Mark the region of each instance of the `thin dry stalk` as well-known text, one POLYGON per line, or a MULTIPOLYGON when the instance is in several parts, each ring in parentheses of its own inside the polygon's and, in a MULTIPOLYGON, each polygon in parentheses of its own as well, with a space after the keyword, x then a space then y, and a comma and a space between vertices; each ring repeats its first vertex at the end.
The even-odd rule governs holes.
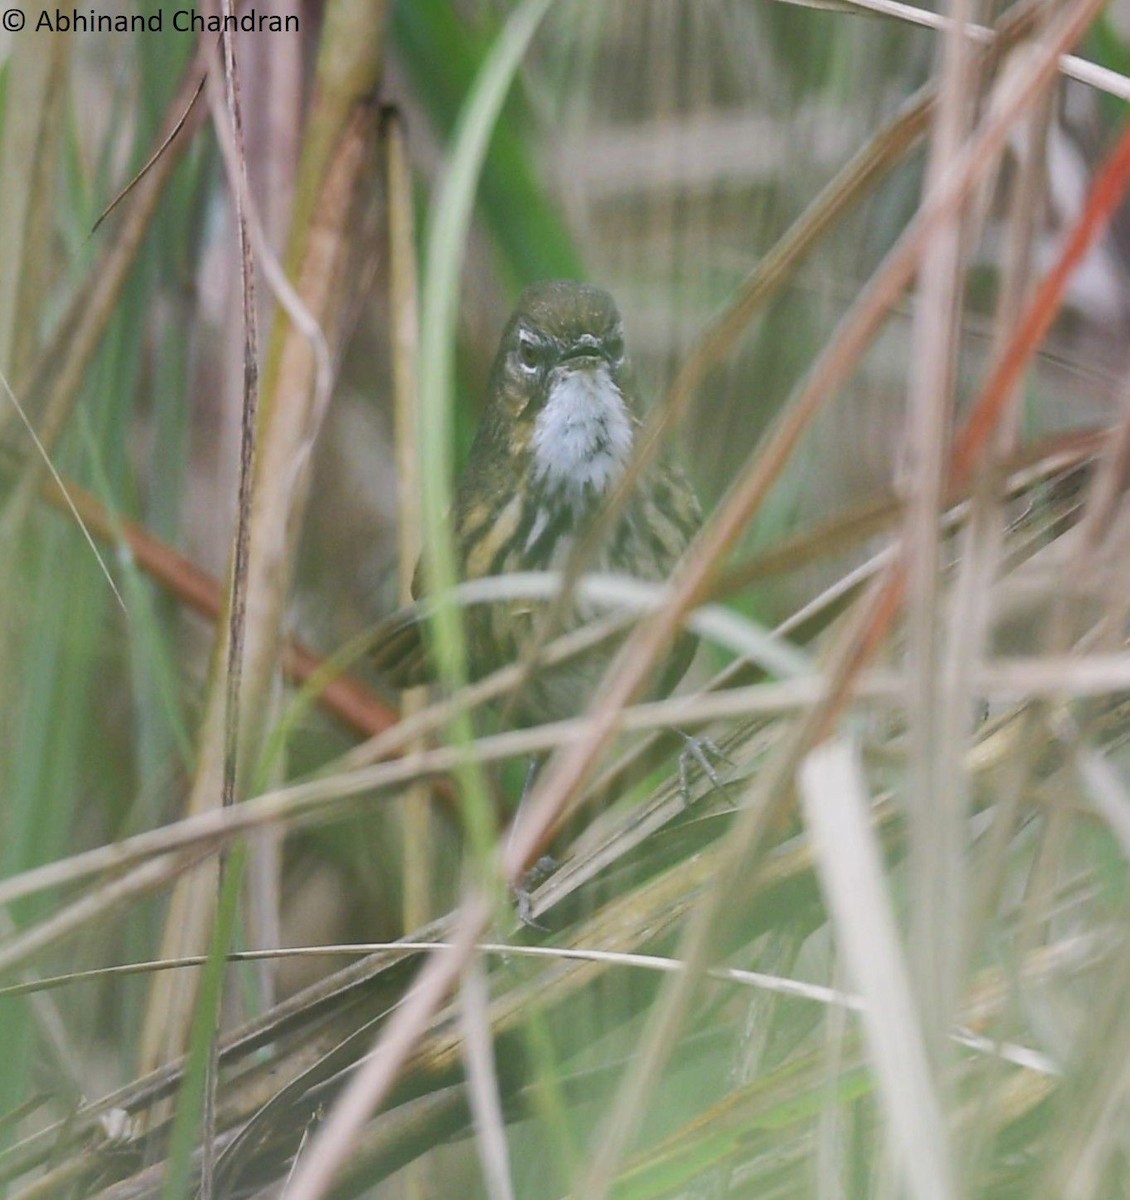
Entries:
MULTIPOLYGON (((397 111, 388 108, 381 114, 389 209, 390 293, 398 501, 398 560, 401 604, 411 604, 413 573, 421 556, 423 522, 419 473, 417 417, 419 405, 416 369, 419 341, 418 269, 416 260, 412 178, 403 126, 397 111)), ((423 924, 431 914, 430 848, 434 843, 428 787, 420 783, 406 790, 400 815, 404 849, 403 920, 409 930, 423 924)), ((426 693, 412 690, 402 698, 402 715, 412 716, 426 707, 426 693)), ((409 752, 423 748, 418 741, 407 746, 409 752)))
MULTIPOLYGON (((951 937, 953 914, 960 910, 962 895, 962 839, 965 817, 962 792, 949 787, 942 707, 946 699, 941 687, 939 629, 939 579, 940 521, 954 404, 958 325, 963 281, 963 209, 955 208, 936 226, 922 254, 914 316, 908 396, 908 480, 910 488, 904 527, 908 588, 907 620, 910 750, 908 769, 911 825, 913 974, 930 1058, 940 1078, 949 1020, 956 1003, 955 938, 951 937)), ((939 101, 927 169, 924 203, 930 205, 942 191, 966 137, 971 115, 969 98, 974 81, 972 57, 964 29, 972 13, 969 0, 955 0, 943 57, 939 101)))
POLYGON ((814 840, 823 888, 845 960, 864 1001, 864 1025, 887 1121, 893 1132, 893 1148, 909 1193, 919 1200, 955 1200, 958 1195, 955 1164, 944 1113, 946 1108, 935 1064, 931 1063, 920 998, 915 997, 888 891, 882 858, 870 824, 870 803, 858 751, 846 738, 836 737, 809 753, 800 770, 798 784, 806 822, 814 840))
POLYGON ((475 957, 463 975, 459 994, 462 1040, 467 1068, 468 1090, 475 1128, 479 1156, 490 1200, 512 1200, 515 1194, 510 1171, 509 1154, 495 1063, 489 1007, 489 988, 480 954, 475 957))
MULTIPOLYGON (((228 607, 227 654, 223 708, 223 757, 220 807, 230 808, 237 802, 238 768, 240 751, 243 656, 245 643, 252 488, 255 467, 259 398, 259 357, 254 270, 245 207, 247 168, 239 76, 232 33, 222 36, 224 94, 222 99, 218 85, 208 87, 214 124, 226 130, 228 120, 236 157, 232 193, 240 268, 243 333, 243 382, 238 495, 228 607)), ((212 1200, 215 1151, 216 1092, 218 1085, 218 1043, 223 977, 211 1019, 201 1138, 200 1200, 212 1200)), ((227 864, 226 851, 220 851, 215 903, 219 905, 227 864)), ((233 19, 233 0, 222 0, 221 8, 226 18, 233 19)))
MULTIPOLYGON (((992 620, 992 584, 999 570, 1005 535, 1004 497, 995 471, 985 473, 974 488, 970 522, 963 543, 947 633, 945 686, 947 695, 942 711, 947 724, 944 736, 950 764, 947 787, 969 793, 972 780, 957 756, 963 753, 973 726, 977 692, 976 675, 988 649, 992 620)), ((1054 104, 1050 95, 1029 114, 1018 142, 1018 169, 1009 203, 1006 246, 1001 272, 1001 291, 994 324, 993 351, 998 354, 1010 336, 1032 290, 1033 244, 1046 167, 1045 145, 1054 104)), ((1006 879, 1007 847, 1014 834, 1025 789, 1021 764, 1016 760, 1005 767, 1012 775, 1012 786, 1002 790, 1002 802, 996 806, 985 852, 970 868, 970 899, 965 912, 960 951, 963 970, 981 946, 1006 879)), ((999 1129, 999 1115, 988 1101, 988 1088, 978 1103, 980 1110, 965 1163, 965 1178, 972 1178, 999 1129)), ((995 449, 997 460, 1015 452, 1019 429, 1017 396, 1008 404, 1009 416, 999 428, 995 449)), ((1020 737, 1023 745, 1040 718, 1031 709, 1020 719, 1028 727, 1020 737)), ((997 92, 1005 91, 1013 63, 1006 61, 997 92)))

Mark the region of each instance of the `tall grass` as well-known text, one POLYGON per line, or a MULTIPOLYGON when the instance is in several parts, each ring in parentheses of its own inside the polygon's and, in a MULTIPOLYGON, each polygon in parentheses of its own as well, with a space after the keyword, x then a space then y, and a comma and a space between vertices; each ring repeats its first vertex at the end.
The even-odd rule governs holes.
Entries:
MULTIPOLYGON (((217 153, 225 116, 214 44, 165 36, 10 34, 0 51, 0 409, 0 705, 0 1175, 10 1197, 312 1195, 1115 1197, 1125 1194, 1127 806, 1125 763, 1126 268, 1119 252, 1126 183, 1124 38, 1094 0, 995 10, 994 34, 923 28, 889 5, 883 16, 741 0, 598 0, 592 3, 333 0, 294 33, 236 40, 246 140, 217 153), (445 507, 476 423, 490 354, 519 285, 549 275, 590 277, 618 295, 649 404, 639 453, 679 444, 709 515, 685 566, 661 592, 590 578, 577 585, 633 630, 594 718, 523 731, 499 727, 491 702, 521 678, 517 667, 465 686, 457 594, 435 617, 445 685, 405 713, 363 662, 368 631, 404 597, 395 461, 421 464, 421 537, 434 588, 453 579, 445 507), (264 388, 248 495, 247 626, 233 806, 220 805, 246 305, 232 224, 232 187, 246 169, 264 388), (631 685, 683 621, 704 643, 683 695, 634 705, 631 685), (564 811, 583 813, 532 903, 540 929, 518 927, 506 897, 564 811), (692 766, 685 798, 671 728, 708 733, 724 750, 719 787, 692 766), (506 831, 527 754, 548 753, 522 830, 506 831), (27 418, 104 559, 100 564, 25 428, 27 418), (421 251, 417 315, 408 202, 414 193, 421 251), (218 890, 220 854, 248 863, 218 890)), ((479 587, 503 595, 547 585, 518 577, 479 587)))

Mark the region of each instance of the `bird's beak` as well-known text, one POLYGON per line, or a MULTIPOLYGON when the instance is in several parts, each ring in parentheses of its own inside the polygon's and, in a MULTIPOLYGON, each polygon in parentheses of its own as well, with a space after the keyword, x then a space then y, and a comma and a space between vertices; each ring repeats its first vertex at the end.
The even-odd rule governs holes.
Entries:
POLYGON ((579 367, 593 367, 608 361, 598 338, 590 334, 584 334, 577 339, 562 356, 561 363, 569 362, 579 367))

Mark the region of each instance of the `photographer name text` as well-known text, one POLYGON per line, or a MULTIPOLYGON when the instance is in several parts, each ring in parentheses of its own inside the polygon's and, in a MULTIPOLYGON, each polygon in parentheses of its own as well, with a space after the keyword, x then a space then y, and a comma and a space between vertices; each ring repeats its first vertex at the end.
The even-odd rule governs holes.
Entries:
MULTIPOLYGON (((254 8, 228 17, 204 14, 193 8, 184 8, 168 11, 160 9, 150 14, 109 14, 88 10, 40 9, 32 27, 36 31, 84 33, 119 32, 138 32, 161 33, 167 30, 196 33, 249 32, 299 32, 299 17, 294 14, 283 15, 258 11, 254 8)), ((12 27, 5 21, 5 28, 12 27)))

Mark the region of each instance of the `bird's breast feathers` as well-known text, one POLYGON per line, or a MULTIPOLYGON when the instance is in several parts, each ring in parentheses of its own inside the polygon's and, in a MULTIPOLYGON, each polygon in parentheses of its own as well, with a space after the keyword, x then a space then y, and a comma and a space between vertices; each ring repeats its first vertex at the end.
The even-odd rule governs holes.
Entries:
POLYGON ((589 368, 566 363, 555 369, 549 380, 547 400, 536 418, 531 441, 533 483, 550 503, 569 505, 577 516, 581 510, 604 497, 623 475, 633 445, 633 421, 623 394, 604 363, 589 368))

